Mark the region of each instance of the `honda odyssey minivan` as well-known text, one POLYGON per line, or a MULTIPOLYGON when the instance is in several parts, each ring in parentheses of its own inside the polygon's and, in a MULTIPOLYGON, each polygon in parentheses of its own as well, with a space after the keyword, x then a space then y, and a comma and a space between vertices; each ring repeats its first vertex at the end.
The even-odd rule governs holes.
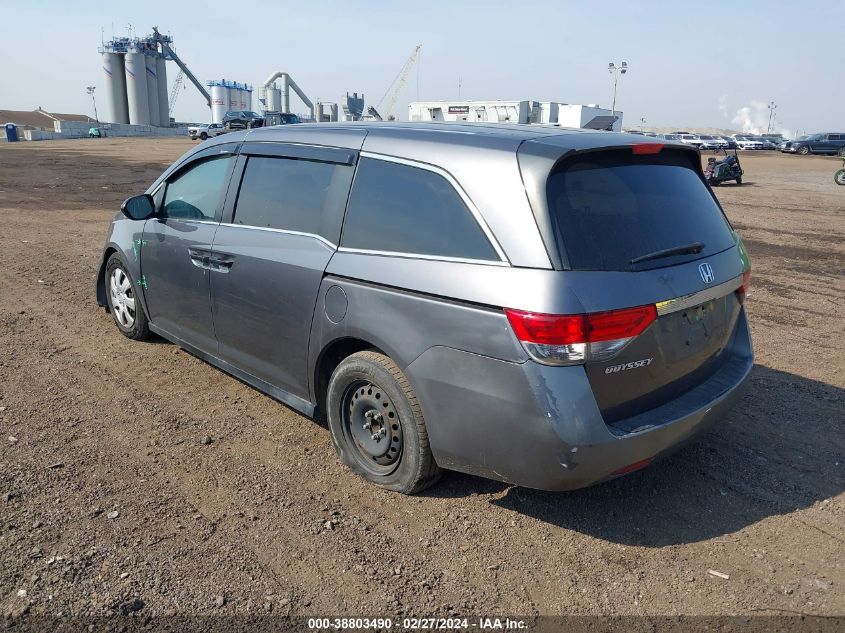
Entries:
POLYGON ((743 246, 705 182, 697 149, 636 135, 515 125, 348 123, 260 128, 208 140, 176 161, 143 194, 127 199, 110 227, 97 280, 97 297, 124 336, 141 341, 154 332, 305 415, 326 417, 340 460, 365 479, 390 490, 413 494, 433 483, 446 468, 535 488, 559 491, 586 486, 637 470, 701 433, 723 417, 752 369, 753 354, 744 305, 751 270, 743 246))

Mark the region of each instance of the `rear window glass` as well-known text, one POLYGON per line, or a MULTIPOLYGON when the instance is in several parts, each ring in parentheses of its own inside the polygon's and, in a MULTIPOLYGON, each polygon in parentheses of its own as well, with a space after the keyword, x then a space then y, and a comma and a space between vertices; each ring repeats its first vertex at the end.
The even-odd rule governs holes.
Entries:
POLYGON ((550 209, 571 268, 581 270, 633 271, 665 266, 716 253, 731 247, 734 241, 730 227, 708 189, 683 152, 664 151, 657 155, 634 155, 629 151, 610 151, 583 155, 564 162, 550 175, 547 185, 550 209), (676 255, 632 263, 637 258, 664 250, 695 244, 704 244, 698 254, 676 255))

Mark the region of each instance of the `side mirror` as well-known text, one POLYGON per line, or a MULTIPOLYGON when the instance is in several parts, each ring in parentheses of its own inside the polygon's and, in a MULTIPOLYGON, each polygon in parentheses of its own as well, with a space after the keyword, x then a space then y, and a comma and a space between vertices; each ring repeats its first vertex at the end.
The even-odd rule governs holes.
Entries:
POLYGON ((121 212, 128 218, 134 220, 146 220, 153 216, 155 212, 155 204, 151 195, 147 194, 135 196, 126 199, 121 206, 121 212))

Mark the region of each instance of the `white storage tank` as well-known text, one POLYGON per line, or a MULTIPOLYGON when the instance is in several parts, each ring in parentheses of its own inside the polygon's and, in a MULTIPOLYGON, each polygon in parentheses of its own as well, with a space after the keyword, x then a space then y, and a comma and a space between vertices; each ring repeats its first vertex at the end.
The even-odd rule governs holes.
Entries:
POLYGON ((156 58, 151 55, 144 55, 145 64, 148 101, 150 125, 156 126, 160 126, 160 113, 158 101, 157 70, 156 58))
POLYGON ((126 89, 125 67, 122 55, 111 52, 103 52, 102 59, 106 82, 106 93, 110 108, 109 122, 129 124, 129 114, 126 89))
POLYGON ((146 67, 145 56, 136 50, 131 50, 124 55, 129 122, 134 125, 150 125, 149 103, 147 92, 146 67))
POLYGON ((239 89, 235 87, 231 87, 229 90, 229 104, 228 111, 240 110, 240 98, 239 89))
POLYGON ((163 56, 158 56, 156 61, 158 96, 159 116, 160 126, 170 127, 169 99, 167 81, 166 66, 166 62, 163 56))
POLYGON ((274 86, 266 90, 266 106, 268 111, 281 111, 281 90, 274 86))
POLYGON ((252 109, 252 89, 245 89, 241 91, 241 105, 240 110, 251 111, 252 109))
POLYGON ((210 90, 212 107, 212 122, 217 123, 221 123, 225 114, 230 110, 229 93, 229 89, 223 85, 212 85, 210 90))

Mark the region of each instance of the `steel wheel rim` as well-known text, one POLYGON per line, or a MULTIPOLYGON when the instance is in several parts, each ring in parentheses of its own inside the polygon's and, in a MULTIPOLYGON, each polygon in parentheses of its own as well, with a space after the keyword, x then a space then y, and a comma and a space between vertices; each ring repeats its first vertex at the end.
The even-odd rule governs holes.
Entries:
POLYGON ((117 323, 122 327, 126 329, 131 329, 135 323, 136 315, 136 303, 134 293, 131 282, 128 276, 122 268, 116 268, 111 274, 109 283, 112 312, 117 323))
POLYGON ((341 421, 343 433, 352 454, 358 464, 367 471, 375 475, 384 476, 393 472, 399 465, 403 452, 403 442, 402 427, 398 412, 384 389, 369 381, 355 381, 346 388, 341 403, 341 421))

